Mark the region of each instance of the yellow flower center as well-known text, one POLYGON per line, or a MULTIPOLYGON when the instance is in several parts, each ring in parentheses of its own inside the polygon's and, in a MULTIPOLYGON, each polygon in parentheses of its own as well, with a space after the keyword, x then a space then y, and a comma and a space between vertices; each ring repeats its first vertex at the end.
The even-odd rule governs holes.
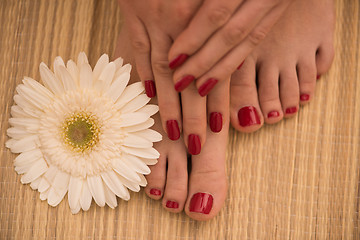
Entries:
POLYGON ((99 139, 100 127, 97 120, 93 115, 82 112, 73 114, 64 121, 63 130, 63 136, 65 143, 69 145, 74 151, 80 152, 84 152, 93 148, 97 143, 99 139))

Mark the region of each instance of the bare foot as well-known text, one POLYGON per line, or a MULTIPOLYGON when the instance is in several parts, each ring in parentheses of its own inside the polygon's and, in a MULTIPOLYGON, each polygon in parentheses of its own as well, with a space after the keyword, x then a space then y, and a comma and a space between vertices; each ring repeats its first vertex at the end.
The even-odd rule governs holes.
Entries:
MULTIPOLYGON (((227 141, 229 122, 229 111, 227 110, 222 113, 222 128, 216 133, 207 128, 207 139, 200 154, 192 156, 191 167, 191 173, 188 173, 187 158, 188 157, 187 150, 182 137, 175 141, 169 139, 161 126, 159 114, 154 117, 155 121, 154 129, 163 134, 163 140, 155 144, 155 148, 161 153, 157 164, 150 166, 151 173, 146 176, 148 183, 145 189, 146 194, 151 198, 157 200, 162 199, 162 206, 169 211, 176 213, 184 210, 192 218, 198 220, 207 220, 217 215, 221 208, 225 200, 227 190, 227 186, 225 170, 225 154, 227 141)), ((125 25, 120 34, 115 55, 116 57, 120 56, 131 63, 134 67, 131 76, 131 82, 136 82, 140 80, 136 73, 133 56, 125 25)), ((216 91, 223 91, 215 95, 229 96, 228 90, 230 86, 225 86, 216 91)), ((228 100, 226 100, 227 107, 229 105, 228 100)), ((151 101, 156 101, 156 98, 151 101)))
POLYGON ((313 98, 317 79, 330 68, 334 56, 333 43, 334 22, 335 18, 333 0, 295 0, 280 20, 273 28, 266 38, 249 56, 239 70, 233 74, 231 82, 231 122, 235 129, 245 132, 251 132, 260 128, 264 122, 271 124, 279 121, 284 117, 291 117, 297 114, 299 104, 306 104, 313 98))

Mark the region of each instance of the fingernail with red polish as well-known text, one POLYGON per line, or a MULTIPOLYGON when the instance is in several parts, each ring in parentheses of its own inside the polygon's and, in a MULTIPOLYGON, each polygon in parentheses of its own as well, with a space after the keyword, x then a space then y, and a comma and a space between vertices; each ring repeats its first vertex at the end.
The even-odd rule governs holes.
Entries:
POLYGON ((179 81, 175 84, 175 90, 178 92, 180 92, 186 88, 195 78, 195 77, 191 75, 188 75, 184 77, 179 81))
POLYGON ((189 208, 190 212, 195 212, 205 214, 209 214, 212 208, 213 202, 213 196, 207 193, 197 193, 192 196, 192 197, 189 208))
POLYGON ((297 112, 297 107, 291 107, 287 108, 285 112, 287 113, 285 114, 292 114, 297 112))
POLYGON ((211 78, 209 79, 199 87, 198 91, 200 95, 201 96, 203 97, 207 95, 216 84, 217 84, 218 80, 213 78, 211 78))
POLYGON ((152 98, 156 96, 156 91, 155 84, 153 80, 146 80, 145 83, 145 87, 146 95, 150 98, 152 98))
POLYGON ((176 209, 180 206, 179 205, 177 202, 173 201, 167 201, 166 206, 167 208, 171 208, 176 209))
POLYGON ((190 56, 186 54, 180 54, 169 63, 169 67, 170 69, 174 69, 178 67, 184 63, 187 59, 190 56))
POLYGON ((244 60, 237 68, 238 71, 240 68, 241 68, 244 63, 244 60))
POLYGON ((318 74, 316 77, 317 81, 318 80, 321 78, 321 74, 318 74))
POLYGON ((310 97, 310 95, 308 94, 301 94, 300 96, 300 100, 303 101, 308 101, 310 97))
POLYGON ((169 120, 165 122, 167 123, 166 124, 167 132, 169 139, 174 140, 174 141, 179 139, 180 135, 180 132, 178 124, 176 120, 169 120))
POLYGON ((201 142, 199 136, 195 134, 190 134, 188 137, 188 150, 191 155, 196 155, 200 153, 201 151, 201 142))
POLYGON ((151 189, 150 192, 151 195, 160 196, 161 194, 161 190, 157 189, 151 189))
POLYGON ((222 127, 223 120, 222 118, 222 114, 218 112, 212 112, 210 115, 210 127, 211 131, 217 133, 221 131, 222 127))
POLYGON ((274 118, 279 116, 281 114, 277 111, 272 111, 270 112, 269 112, 267 116, 269 117, 267 118, 274 118))
POLYGON ((238 117, 239 123, 242 127, 246 127, 254 125, 261 124, 260 118, 255 107, 251 106, 247 106, 242 108, 238 111, 238 117))

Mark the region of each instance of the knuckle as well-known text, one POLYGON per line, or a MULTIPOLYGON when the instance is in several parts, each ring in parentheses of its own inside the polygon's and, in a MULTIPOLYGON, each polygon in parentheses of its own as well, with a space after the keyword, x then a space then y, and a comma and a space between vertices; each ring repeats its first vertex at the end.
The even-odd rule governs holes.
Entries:
POLYGON ((264 29, 257 29, 255 30, 251 33, 249 34, 248 38, 251 44, 253 44, 255 46, 259 44, 265 37, 267 33, 268 32, 264 29))
POLYGON ((238 42, 244 38, 246 33, 246 29, 241 25, 235 25, 235 26, 228 28, 224 33, 224 41, 227 46, 231 46, 231 47, 237 44, 238 42))
POLYGON ((188 126, 188 128, 193 128, 197 126, 203 126, 205 124, 206 126, 205 118, 202 117, 198 115, 192 115, 190 116, 184 116, 183 123, 184 121, 184 126, 188 126))
POLYGON ((130 42, 132 42, 132 47, 133 45, 134 50, 140 53, 148 53, 150 50, 150 45, 148 41, 140 39, 134 39, 130 42))
POLYGON ((232 13, 230 9, 224 6, 220 6, 209 11, 207 17, 210 23, 216 26, 220 26, 227 22, 227 20, 231 17, 232 13))
POLYGON ((193 9, 191 9, 191 7, 184 2, 183 4, 179 4, 176 8, 176 14, 178 18, 183 19, 189 19, 193 14, 193 9))
POLYGON ((153 68, 154 74, 159 74, 163 76, 171 76, 171 72, 169 67, 168 65, 168 61, 166 60, 155 60, 152 62, 152 66, 153 68))

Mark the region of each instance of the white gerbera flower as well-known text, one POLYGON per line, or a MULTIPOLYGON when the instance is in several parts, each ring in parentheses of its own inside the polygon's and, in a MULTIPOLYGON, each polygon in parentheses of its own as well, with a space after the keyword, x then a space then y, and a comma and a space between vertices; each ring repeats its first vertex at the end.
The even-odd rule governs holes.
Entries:
POLYGON ((70 59, 66 66, 60 56, 56 58, 54 64, 54 75, 44 63, 40 63, 40 73, 44 86, 31 78, 25 77, 23 81, 16 89, 17 93, 14 97, 15 105, 11 107, 11 116, 9 122, 12 127, 6 131, 10 138, 5 145, 14 153, 21 153, 14 161, 15 169, 18 174, 24 174, 21 179, 22 184, 31 183, 31 187, 40 192, 40 198, 47 201, 50 206, 57 206, 68 192, 68 200, 72 213, 77 213, 81 208, 85 211, 89 209, 93 197, 98 206, 107 205, 112 208, 117 206, 116 196, 126 200, 130 198, 128 189, 138 192, 141 186, 146 186, 147 182, 144 175, 150 173, 148 166, 156 163, 159 154, 153 147, 153 143, 161 140, 161 135, 155 131, 148 128, 154 124, 154 120, 150 117, 158 111, 158 105, 147 105, 150 99, 144 93, 144 88, 140 82, 127 86, 130 76, 131 66, 127 64, 123 66, 123 61, 120 57, 111 63, 106 53, 99 59, 93 71, 84 53, 79 53, 77 64, 70 59))

